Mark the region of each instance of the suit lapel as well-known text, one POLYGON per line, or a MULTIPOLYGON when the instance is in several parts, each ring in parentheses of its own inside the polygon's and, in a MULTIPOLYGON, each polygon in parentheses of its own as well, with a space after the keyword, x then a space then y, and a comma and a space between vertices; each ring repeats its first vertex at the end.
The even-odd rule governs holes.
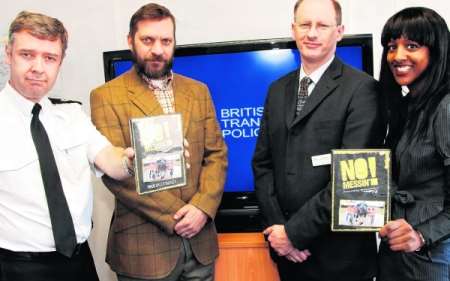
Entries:
MULTIPOLYGON (((146 116, 155 115, 160 115, 164 113, 156 97, 153 93, 138 75, 133 68, 127 75, 126 80, 129 100, 146 116)), ((174 74, 173 87, 175 110, 177 113, 181 113, 183 122, 183 134, 185 135, 187 131, 189 123, 192 103, 192 93, 185 84, 178 74, 174 74)))
POLYGON ((145 115, 160 115, 164 113, 158 101, 153 93, 145 83, 138 75, 134 68, 129 71, 126 80, 129 100, 145 115))
POLYGON ((336 57, 317 83, 312 92, 309 96, 303 108, 295 119, 290 119, 294 121, 290 123, 289 129, 298 123, 307 116, 329 95, 334 91, 338 85, 336 79, 342 75, 342 64, 336 57))
POLYGON ((284 107, 286 110, 285 115, 285 119, 287 127, 290 127, 295 117, 296 108, 297 96, 298 91, 299 83, 298 79, 300 70, 298 69, 289 80, 286 85, 285 92, 285 103, 284 107))
POLYGON ((175 106, 175 110, 177 113, 181 113, 182 117, 183 127, 183 134, 185 137, 190 121, 190 117, 192 110, 191 111, 192 104, 192 100, 194 93, 192 93, 191 89, 183 80, 179 75, 175 74, 174 75, 173 87, 175 106))

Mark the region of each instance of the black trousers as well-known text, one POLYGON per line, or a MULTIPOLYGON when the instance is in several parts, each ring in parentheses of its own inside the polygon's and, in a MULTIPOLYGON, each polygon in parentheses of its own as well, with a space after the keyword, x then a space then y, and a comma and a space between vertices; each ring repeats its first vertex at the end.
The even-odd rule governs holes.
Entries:
POLYGON ((38 253, 30 252, 15 252, 0 248, 0 281, 99 281, 93 259, 87 242, 78 245, 77 249, 72 257, 68 258, 56 252, 42 252, 38 253))

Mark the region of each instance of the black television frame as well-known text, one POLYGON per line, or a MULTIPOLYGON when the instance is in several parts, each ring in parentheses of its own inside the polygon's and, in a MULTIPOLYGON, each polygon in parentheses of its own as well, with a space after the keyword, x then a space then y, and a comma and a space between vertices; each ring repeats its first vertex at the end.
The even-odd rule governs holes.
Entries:
MULTIPOLYGON (((255 194, 253 190, 252 192, 224 192, 221 204, 216 217, 216 226, 219 232, 241 232, 262 231, 261 219, 255 194)), ((272 39, 250 40, 207 43, 180 45, 176 47, 175 53, 175 57, 196 55, 229 53, 259 50, 280 49, 296 49, 296 42, 291 38, 276 38, 272 39)), ((338 47, 347 46, 362 46, 362 62, 363 70, 373 77, 373 40, 371 34, 359 34, 357 35, 345 35, 343 39, 338 43, 338 47)), ((130 50, 120 50, 116 51, 107 51, 103 53, 105 82, 113 79, 115 75, 114 63, 118 61, 128 61, 133 60, 130 50)))

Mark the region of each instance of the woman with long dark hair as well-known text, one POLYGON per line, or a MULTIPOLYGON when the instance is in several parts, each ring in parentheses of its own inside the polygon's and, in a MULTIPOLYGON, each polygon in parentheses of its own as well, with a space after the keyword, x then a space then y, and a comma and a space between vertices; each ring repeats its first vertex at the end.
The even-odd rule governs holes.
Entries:
POLYGON ((379 256, 379 275, 376 281, 399 281, 406 280, 449 281, 450 243, 450 130, 449 44, 449 31, 445 20, 433 10, 427 8, 415 7, 404 9, 392 16, 385 25, 382 34, 383 51, 380 78, 381 89, 385 97, 389 128, 386 143, 392 151, 392 167, 393 179, 397 187, 392 204, 392 220, 380 230, 381 241, 379 256))

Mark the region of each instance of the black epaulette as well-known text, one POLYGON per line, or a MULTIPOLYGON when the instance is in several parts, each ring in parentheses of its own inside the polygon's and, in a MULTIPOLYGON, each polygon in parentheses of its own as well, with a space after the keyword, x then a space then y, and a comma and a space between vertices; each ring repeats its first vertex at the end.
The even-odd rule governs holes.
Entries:
POLYGON ((57 98, 49 98, 49 100, 50 100, 52 104, 58 104, 73 103, 77 103, 81 105, 83 104, 79 101, 71 100, 65 100, 57 98))

